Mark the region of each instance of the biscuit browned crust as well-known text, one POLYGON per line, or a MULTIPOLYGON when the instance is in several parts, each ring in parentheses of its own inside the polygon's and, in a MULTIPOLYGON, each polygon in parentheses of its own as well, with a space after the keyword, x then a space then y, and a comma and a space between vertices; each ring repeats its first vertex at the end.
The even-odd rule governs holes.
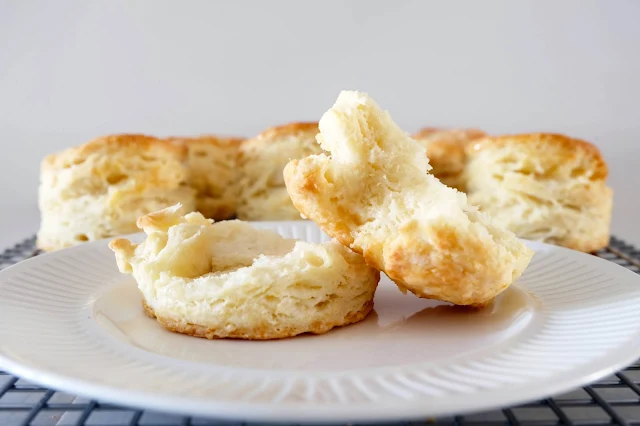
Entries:
POLYGON ((113 152, 124 149, 131 150, 138 150, 142 152, 154 149, 158 149, 181 158, 185 153, 185 148, 179 145, 173 144, 149 135, 137 134, 113 134, 98 137, 82 145, 64 150, 64 151, 46 156, 41 163, 41 169, 64 169, 74 165, 82 164, 90 155, 100 151, 107 150, 113 152))
POLYGON ((282 125, 275 126, 268 128, 255 137, 254 139, 260 139, 267 140, 279 136, 292 135, 303 132, 303 133, 312 132, 318 133, 318 122, 293 122, 282 125))
POLYGON ((431 127, 427 127, 422 129, 413 135, 414 139, 426 148, 427 152, 427 156, 432 167, 431 173, 447 186, 455 188, 461 191, 465 190, 464 186, 463 173, 466 161, 465 147, 470 143, 487 135, 486 133, 477 129, 448 129, 431 127))
POLYGON ((244 138, 233 136, 226 136, 207 134, 195 136, 171 136, 165 139, 178 146, 182 151, 184 145, 193 144, 203 144, 219 146, 225 146, 236 145, 242 142, 244 138))
POLYGON ((431 139, 435 141, 445 140, 446 141, 465 141, 477 139, 488 135, 482 130, 474 128, 460 128, 428 127, 423 127, 413 135, 414 139, 419 138, 431 139))
POLYGON ((583 171, 589 173, 589 179, 594 180, 606 179, 608 175, 608 167, 598 148, 589 142, 561 134, 551 133, 531 133, 527 134, 506 135, 481 138, 466 146, 466 152, 473 156, 484 150, 510 147, 523 150, 533 158, 538 158, 542 152, 547 157, 545 163, 549 165, 550 174, 539 176, 544 177, 556 176, 565 171, 567 166, 573 165, 577 162, 584 166, 584 170, 572 170, 575 174, 583 171))
POLYGON ((276 331, 273 327, 268 325, 249 328, 240 328, 230 331, 223 329, 208 328, 200 325, 189 323, 183 320, 155 315, 155 311, 143 299, 142 303, 145 314, 151 318, 155 319, 164 327, 170 331, 197 337, 209 339, 229 338, 233 339, 256 340, 268 340, 285 338, 307 333, 319 335, 327 332, 334 328, 356 323, 364 320, 373 309, 374 304, 373 299, 369 301, 358 311, 348 313, 342 321, 326 322, 319 321, 313 324, 311 329, 305 332, 301 332, 293 328, 282 328, 276 331))

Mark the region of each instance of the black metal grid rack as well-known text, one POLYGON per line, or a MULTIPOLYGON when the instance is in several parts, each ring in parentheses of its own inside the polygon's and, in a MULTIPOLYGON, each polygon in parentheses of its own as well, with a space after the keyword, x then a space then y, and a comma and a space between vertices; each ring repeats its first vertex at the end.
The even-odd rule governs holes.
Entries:
MULTIPOLYGON (((525 405, 471 415, 424 420, 409 425, 431 424, 440 425, 595 425, 611 424, 620 425, 640 425, 640 361, 628 368, 595 384, 562 395, 525 405)), ((0 425, 43 426, 172 426, 185 425, 202 426, 206 425, 229 426, 239 424, 212 420, 178 416, 126 408, 90 400, 34 385, 0 370, 0 425)), ((596 254, 640 274, 640 250, 613 237, 609 247, 596 254)), ((0 254, 0 269, 38 254, 34 244, 34 238, 30 238, 0 254)))

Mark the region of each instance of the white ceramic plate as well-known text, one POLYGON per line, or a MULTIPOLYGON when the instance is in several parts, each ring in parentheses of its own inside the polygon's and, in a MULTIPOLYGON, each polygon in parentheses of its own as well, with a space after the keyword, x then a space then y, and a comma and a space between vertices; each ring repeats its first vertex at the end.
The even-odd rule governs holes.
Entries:
MULTIPOLYGON (((605 260, 549 245, 529 243, 537 254, 521 279, 485 310, 471 311, 405 295, 384 277, 375 298, 375 311, 363 322, 318 336, 304 336, 276 341, 205 340, 168 332, 142 312, 140 296, 132 278, 120 274, 106 240, 40 256, 0 272, 0 367, 25 378, 54 388, 115 403, 177 413, 241 420, 292 422, 361 422, 406 420, 496 408, 546 397, 600 379, 640 357, 640 276, 605 260)), ((300 221, 255 224, 278 231, 283 235, 317 242, 328 239, 313 223, 300 221)))

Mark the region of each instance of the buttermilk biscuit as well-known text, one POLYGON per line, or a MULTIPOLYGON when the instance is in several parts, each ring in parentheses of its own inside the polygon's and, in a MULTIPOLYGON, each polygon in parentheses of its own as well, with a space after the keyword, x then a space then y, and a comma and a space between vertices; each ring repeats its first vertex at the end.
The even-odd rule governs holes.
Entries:
POLYGON ((41 221, 37 244, 40 249, 51 251, 89 241, 130 233, 136 231, 136 219, 140 216, 180 202, 190 208, 194 207, 194 191, 186 185, 187 170, 182 161, 184 154, 179 147, 152 137, 140 135, 112 135, 98 138, 84 145, 68 149, 60 153, 49 155, 41 163, 39 202, 41 221))
POLYGON ((140 218, 137 223, 147 235, 146 241, 136 245, 125 239, 114 239, 109 246, 115 253, 119 270, 134 277, 143 296, 145 311, 170 330, 199 337, 215 338, 270 339, 289 337, 304 333, 322 334, 335 327, 361 321, 372 309, 379 273, 365 264, 364 259, 336 242, 316 244, 286 239, 271 231, 255 229, 246 222, 226 221, 213 224, 199 213, 179 214, 179 205, 140 218))
POLYGON ((430 169, 424 148, 404 133, 380 107, 366 94, 345 91, 341 93, 334 106, 320 119, 318 141, 330 155, 320 154, 289 162, 284 171, 285 180, 294 205, 306 216, 318 224, 327 233, 366 258, 367 263, 386 273, 403 290, 409 290, 420 297, 438 299, 460 305, 484 305, 509 286, 526 268, 533 253, 509 231, 494 225, 486 216, 467 204, 466 195, 446 186, 426 172, 430 169))
POLYGON ((257 136, 242 143, 239 164, 242 175, 240 185, 237 215, 240 220, 301 220, 300 214, 293 206, 286 190, 282 174, 284 166, 290 160, 321 152, 320 148, 314 139, 318 131, 318 123, 291 123, 285 125, 268 129, 257 136))
POLYGON ((448 186, 464 192, 465 188, 464 186, 463 173, 465 166, 466 159, 465 152, 465 146, 474 140, 486 136, 486 133, 477 129, 449 129, 428 127, 422 129, 412 136, 414 139, 426 148, 427 155, 430 164, 432 168, 431 173, 443 183, 448 186))
POLYGON ((240 176, 237 166, 237 160, 241 139, 237 138, 210 136, 204 136, 184 138, 175 137, 168 139, 176 144, 182 145, 186 152, 186 164, 189 171, 189 185, 196 190, 196 209, 206 217, 216 220, 224 220, 232 217, 236 214, 237 194, 237 183, 240 176))
POLYGON ((606 183, 608 171, 606 164, 597 148, 590 143, 557 134, 536 133, 485 138, 468 147, 469 162, 465 173, 470 201, 492 216, 497 221, 521 237, 555 244, 590 253, 608 245, 613 193, 606 183))

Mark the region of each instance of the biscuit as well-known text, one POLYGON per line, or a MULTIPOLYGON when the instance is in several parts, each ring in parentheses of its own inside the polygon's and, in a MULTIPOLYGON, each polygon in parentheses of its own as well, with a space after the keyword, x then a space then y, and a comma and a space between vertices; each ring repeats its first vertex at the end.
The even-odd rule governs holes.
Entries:
POLYGON ((465 192, 463 174, 466 161, 465 146, 473 141, 486 136, 486 133, 477 129, 446 129, 442 128, 426 127, 413 135, 413 139, 425 147, 429 161, 432 168, 431 173, 443 183, 448 186, 465 192))
POLYGON ((41 163, 39 198, 41 221, 37 242, 39 248, 48 251, 52 251, 90 241, 136 232, 136 219, 140 216, 180 202, 188 208, 195 207, 194 191, 187 186, 187 170, 182 161, 184 154, 182 149, 169 143, 152 137, 140 135, 111 135, 95 139, 86 144, 47 156, 41 163))
POLYGON ((330 155, 322 154, 291 161, 284 170, 285 181, 293 203, 304 215, 318 224, 325 232, 364 257, 367 263, 384 272, 403 290, 408 290, 420 297, 437 299, 460 305, 485 305, 522 274, 533 254, 513 233, 496 225, 486 216, 467 204, 466 195, 446 186, 427 172, 430 168, 424 148, 403 132, 381 108, 366 94, 346 91, 341 93, 333 107, 323 116, 319 124, 318 142, 330 155))
POLYGON ((547 242, 586 252, 592 252, 607 246, 609 240, 613 193, 606 183, 608 171, 607 166, 598 149, 590 143, 558 134, 536 133, 485 138, 467 147, 469 160, 465 174, 470 201, 522 238, 547 242))
POLYGON ((217 221, 231 218, 236 214, 237 196, 237 184, 240 176, 237 166, 237 159, 242 139, 238 138, 210 136, 210 135, 195 137, 174 137, 168 139, 176 144, 183 145, 186 152, 186 165, 189 170, 189 185, 196 190, 196 209, 206 217, 217 221))
POLYGON ((284 166, 291 159, 301 158, 322 151, 314 139, 318 131, 317 123, 292 123, 282 126, 270 128, 253 138, 245 141, 241 144, 239 166, 242 175, 240 183, 237 217, 243 220, 301 220, 300 214, 293 205, 286 190, 282 174, 284 166))
POLYGON ((336 242, 315 244, 283 238, 272 231, 255 229, 248 223, 235 220, 214 223, 196 212, 180 216, 178 205, 139 218, 138 224, 147 235, 146 241, 136 245, 125 239, 114 239, 109 246, 115 253, 119 270, 134 277, 142 294, 145 311, 169 330, 204 338, 278 339, 305 333, 322 334, 335 327, 361 321, 372 309, 374 296, 380 273, 366 265, 363 258, 336 242))

